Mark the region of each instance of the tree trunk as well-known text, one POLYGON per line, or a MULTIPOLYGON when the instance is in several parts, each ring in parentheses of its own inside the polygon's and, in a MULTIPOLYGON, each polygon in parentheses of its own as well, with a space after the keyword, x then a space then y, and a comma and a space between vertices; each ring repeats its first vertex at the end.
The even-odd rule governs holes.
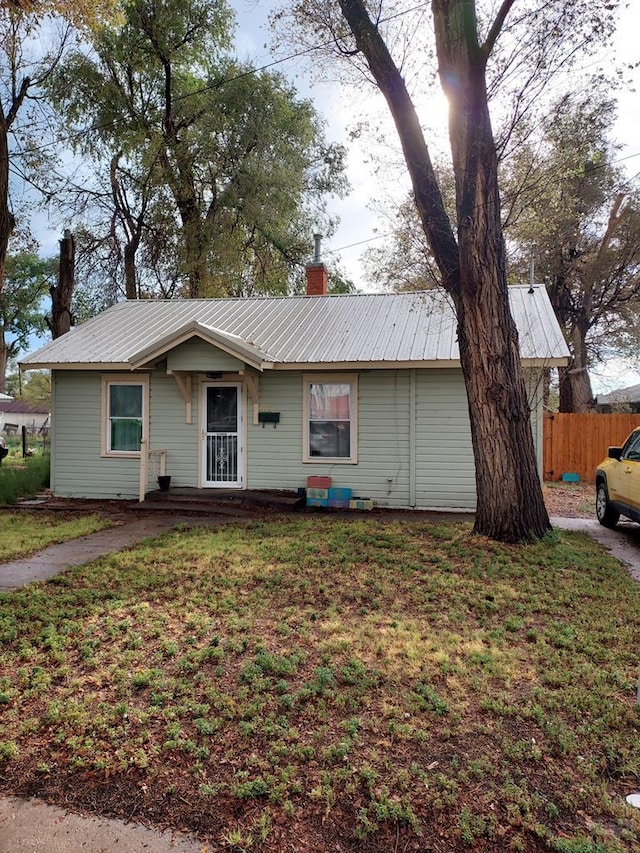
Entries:
POLYGON ((9 186, 9 161, 8 138, 8 127, 1 103, 0 106, 0 291, 3 284, 6 259, 9 241, 15 226, 15 219, 8 206, 9 186))
POLYGON ((206 242, 203 232, 203 226, 200 213, 196 204, 190 199, 182 198, 175 199, 181 216, 182 227, 181 231, 184 255, 183 262, 188 284, 188 297, 195 299, 213 295, 208 290, 207 284, 209 277, 209 273, 207 259, 206 242))
POLYGON ((0 392, 3 392, 6 386, 6 377, 9 354, 9 350, 6 343, 4 330, 0 328, 0 392))
POLYGON ((70 330, 72 323, 71 303, 75 281, 75 240, 69 231, 65 230, 64 237, 60 242, 60 256, 58 285, 50 288, 52 303, 51 317, 46 319, 53 338, 56 339, 70 330))
POLYGON ((136 254, 139 243, 139 238, 126 242, 124 249, 125 294, 127 300, 135 300, 139 298, 137 283, 136 266, 136 254))
POLYGON ((573 355, 570 365, 566 368, 559 371, 559 412, 580 413, 591 412, 595 410, 595 404, 588 367, 588 356, 586 342, 586 333, 576 326, 571 330, 570 349, 573 355))
POLYGON ((458 240, 453 236, 418 119, 404 83, 378 31, 369 18, 362 0, 340 0, 342 12, 392 113, 402 145, 424 231, 438 263, 445 289, 452 295, 457 314, 460 357, 467 395, 476 472, 477 506, 475 532, 500 541, 514 542, 542 537, 550 527, 539 478, 515 325, 509 309, 504 242, 501 227, 496 154, 489 116, 485 83, 485 56, 477 43, 474 4, 469 0, 432 0, 441 80, 450 101, 450 137, 456 181, 458 240))
POLYGON ((140 244, 145 204, 137 219, 132 215, 127 200, 126 193, 120 182, 118 174, 119 163, 123 155, 122 149, 112 157, 110 164, 110 180, 112 196, 115 212, 112 222, 113 243, 117 243, 117 236, 116 221, 119 220, 125 235, 124 258, 125 288, 125 295, 128 300, 135 300, 139 298, 136 268, 136 254, 140 244))

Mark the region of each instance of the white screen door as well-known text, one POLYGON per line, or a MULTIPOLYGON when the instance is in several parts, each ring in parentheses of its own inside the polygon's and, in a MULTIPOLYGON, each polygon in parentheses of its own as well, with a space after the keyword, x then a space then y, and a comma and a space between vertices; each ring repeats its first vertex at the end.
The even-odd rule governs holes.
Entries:
POLYGON ((242 487, 242 397, 240 384, 210 385, 203 385, 201 446, 202 482, 203 487, 242 487))

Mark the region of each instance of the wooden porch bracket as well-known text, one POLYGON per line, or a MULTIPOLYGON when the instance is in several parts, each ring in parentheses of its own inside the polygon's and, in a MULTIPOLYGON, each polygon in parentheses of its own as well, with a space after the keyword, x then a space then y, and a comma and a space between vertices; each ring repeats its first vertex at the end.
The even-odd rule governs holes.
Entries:
POLYGON ((186 424, 192 424, 192 377, 191 373, 180 371, 168 371, 173 377, 185 403, 185 420, 186 424))
POLYGON ((259 401, 259 377, 257 373, 247 371, 244 376, 245 383, 248 391, 248 395, 251 399, 253 406, 253 417, 252 419, 253 425, 258 425, 259 401))

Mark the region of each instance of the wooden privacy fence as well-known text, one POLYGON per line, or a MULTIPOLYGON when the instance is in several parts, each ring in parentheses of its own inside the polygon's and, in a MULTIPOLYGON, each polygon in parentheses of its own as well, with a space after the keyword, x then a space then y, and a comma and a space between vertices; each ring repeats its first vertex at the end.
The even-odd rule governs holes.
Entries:
POLYGON ((543 431, 544 439, 544 480, 560 481, 564 473, 577 473, 581 480, 593 482, 596 465, 606 456, 608 446, 622 444, 632 429, 640 425, 640 414, 610 414, 582 413, 545 414, 543 431))

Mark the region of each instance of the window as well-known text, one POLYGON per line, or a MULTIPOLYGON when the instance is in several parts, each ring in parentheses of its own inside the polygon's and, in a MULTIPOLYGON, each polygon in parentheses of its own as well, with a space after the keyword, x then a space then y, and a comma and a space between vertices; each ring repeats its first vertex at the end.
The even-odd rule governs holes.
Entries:
POLYGON ((640 461, 640 431, 635 431, 627 441, 623 449, 621 456, 624 459, 632 461, 640 461))
POLYGON ((357 401, 357 376, 304 377, 305 413, 305 446, 304 461, 310 462, 330 459, 337 462, 353 463, 357 462, 357 438, 356 423, 357 401))
POLYGON ((146 407, 146 382, 103 378, 103 401, 105 418, 103 450, 107 454, 139 454, 144 431, 144 423, 146 407))

